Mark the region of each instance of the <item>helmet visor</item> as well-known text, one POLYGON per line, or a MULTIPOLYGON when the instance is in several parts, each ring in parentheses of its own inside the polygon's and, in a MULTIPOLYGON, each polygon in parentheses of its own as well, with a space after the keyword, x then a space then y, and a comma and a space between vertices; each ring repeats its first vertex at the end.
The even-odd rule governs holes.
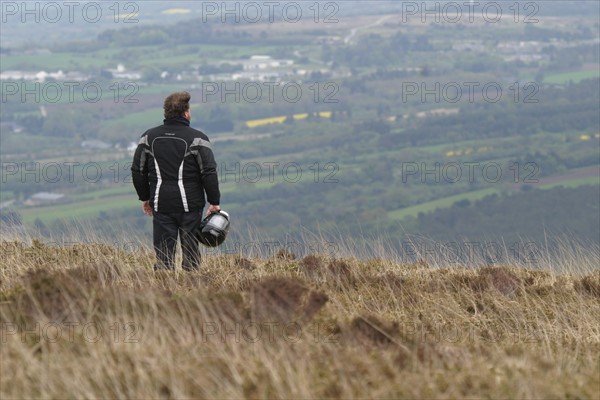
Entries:
POLYGON ((214 229, 223 230, 227 227, 228 223, 228 219, 223 216, 218 214, 213 216, 210 220, 207 225, 214 229))

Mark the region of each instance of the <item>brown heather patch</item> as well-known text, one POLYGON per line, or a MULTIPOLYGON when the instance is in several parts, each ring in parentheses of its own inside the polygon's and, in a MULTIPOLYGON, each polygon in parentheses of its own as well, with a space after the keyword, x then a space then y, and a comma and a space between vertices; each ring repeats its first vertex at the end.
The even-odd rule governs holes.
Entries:
POLYGON ((313 318, 313 316, 321 310, 329 299, 329 298, 325 293, 318 291, 311 291, 308 296, 304 305, 303 310, 303 314, 304 320, 309 320, 313 318))
POLYGON ((356 282, 356 277, 353 272, 353 268, 349 262, 345 260, 339 259, 335 259, 330 262, 327 267, 328 276, 332 278, 333 283, 337 286, 341 286, 352 285, 356 282))
POLYGON ((296 255, 293 253, 285 249, 281 249, 273 256, 277 259, 286 260, 292 260, 296 259, 296 255))
POLYGON ((386 345, 391 344, 397 341, 398 329, 398 325, 396 322, 388 323, 372 315, 354 317, 348 328, 348 334, 351 338, 356 340, 361 343, 367 342, 371 344, 380 345, 386 345))
POLYGON ((126 280, 130 272, 129 268, 125 269, 123 265, 117 263, 113 263, 103 260, 99 260, 86 263, 85 266, 79 266, 65 270, 64 273, 72 278, 76 282, 83 285, 90 286, 98 285, 102 287, 109 285, 122 283, 126 280))
POLYGON ((213 321, 219 321, 224 322, 233 321, 238 322, 250 320, 250 307, 246 302, 242 293, 236 292, 223 292, 219 291, 208 294, 206 309, 210 312, 213 321))
POLYGON ((320 256, 313 254, 309 254, 303 258, 300 262, 299 267, 299 271, 304 274, 308 276, 314 277, 323 272, 324 267, 324 263, 320 256))
POLYGON ((374 288, 379 288, 385 290, 389 289, 393 294, 397 296, 401 295, 403 291, 407 291, 409 284, 405 278, 395 273, 388 271, 381 275, 366 276, 364 283, 374 288))
POLYGON ((336 276, 346 277, 350 276, 352 272, 349 263, 343 260, 333 260, 328 264, 328 268, 329 272, 336 276))
POLYGON ((256 265, 251 261, 244 257, 240 256, 239 256, 235 258, 235 263, 239 268, 247 270, 252 270, 256 269, 256 265))
POLYGON ((263 271, 270 261, 260 263, 263 260, 250 260, 239 255, 229 255, 227 256, 210 257, 204 260, 199 271, 191 274, 196 276, 201 286, 212 289, 218 289, 232 291, 246 291, 250 289, 253 284, 258 278, 254 271, 263 271))
POLYGON ((473 302, 466 307, 466 311, 471 314, 475 314, 483 312, 485 310, 485 306, 484 305, 481 301, 478 300, 473 302))
POLYGON ((291 314, 300 303, 300 299, 308 289, 297 279, 285 277, 271 277, 256 282, 251 289, 251 293, 253 301, 253 315, 257 316, 274 314, 283 316, 291 314))
POLYGON ((210 257, 202 261, 202 266, 201 270, 211 269, 215 268, 221 270, 224 268, 229 272, 235 273, 239 270, 246 270, 250 271, 257 268, 257 263, 239 254, 233 255, 222 255, 218 256, 210 257))
POLYGON ((26 321, 31 321, 36 319, 63 320, 73 315, 79 315, 80 301, 84 294, 81 287, 64 272, 53 272, 40 268, 26 272, 22 280, 21 289, 11 291, 9 295, 5 297, 2 307, 3 320, 6 313, 7 320, 20 319, 26 321))
POLYGON ((521 281, 508 267, 485 267, 479 270, 478 278, 471 282, 472 288, 476 291, 482 291, 494 289, 506 296, 514 295, 521 286, 521 281))
POLYGON ((426 260, 421 258, 415 262, 409 265, 411 268, 416 269, 431 268, 429 264, 426 260))
POLYGON ((270 277, 257 282, 251 289, 253 304, 252 314, 254 319, 260 321, 275 321, 286 323, 301 321, 307 322, 324 306, 328 299, 327 295, 321 292, 310 290, 303 282, 296 278, 280 277, 270 277))
POLYGON ((595 297, 600 298, 600 272, 597 271, 595 274, 591 274, 583 277, 575 283, 575 288, 578 292, 582 293, 586 293, 595 297))
POLYGON ((440 268, 442 269, 433 270, 426 280, 433 283, 428 286, 436 287, 440 290, 454 292, 460 292, 466 289, 470 289, 477 285, 477 281, 479 280, 478 272, 475 270, 459 270, 452 268, 440 268))

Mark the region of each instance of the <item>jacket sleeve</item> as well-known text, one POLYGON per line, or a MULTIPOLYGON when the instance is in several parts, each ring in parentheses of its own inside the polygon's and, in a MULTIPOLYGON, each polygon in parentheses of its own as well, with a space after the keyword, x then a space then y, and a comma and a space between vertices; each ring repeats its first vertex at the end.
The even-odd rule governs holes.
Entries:
POLYGON ((131 168, 132 178, 133 184, 140 200, 145 201, 150 199, 150 188, 148 174, 148 168, 147 164, 148 160, 148 154, 150 150, 148 143, 147 135, 145 133, 141 138, 136 149, 131 168))
POLYGON ((200 178, 206 193, 207 200, 209 204, 216 205, 220 205, 220 192, 216 167, 216 163, 210 142, 206 139, 200 138, 196 138, 193 143, 191 150, 196 155, 196 159, 200 168, 200 178))

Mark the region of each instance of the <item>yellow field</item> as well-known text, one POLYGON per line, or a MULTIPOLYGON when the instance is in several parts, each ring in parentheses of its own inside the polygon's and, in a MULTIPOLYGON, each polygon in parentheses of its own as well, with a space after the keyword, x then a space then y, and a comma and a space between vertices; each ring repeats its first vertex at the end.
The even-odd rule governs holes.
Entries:
POLYGON ((169 15, 184 14, 192 13, 190 9, 174 8, 173 8, 171 9, 163 10, 161 13, 169 15))
MULTIPOLYGON (((246 127, 253 128, 270 124, 277 123, 283 123, 287 120, 287 116, 280 116, 274 117, 261 119, 251 120, 245 122, 246 127)), ((332 112, 328 111, 314 112, 312 116, 317 116, 323 118, 331 118, 332 112)), ((299 113, 297 114, 293 114, 292 117, 295 120, 303 120, 309 117, 309 113, 299 113)))

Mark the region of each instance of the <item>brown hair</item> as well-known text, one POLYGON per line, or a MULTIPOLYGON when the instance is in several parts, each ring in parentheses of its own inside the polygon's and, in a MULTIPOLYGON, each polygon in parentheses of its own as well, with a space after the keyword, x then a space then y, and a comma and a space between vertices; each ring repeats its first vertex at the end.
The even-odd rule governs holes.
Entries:
POLYGON ((184 91, 185 92, 178 92, 170 94, 164 101, 164 117, 168 119, 171 118, 182 117, 184 112, 189 110, 189 103, 191 96, 189 93, 184 91))

